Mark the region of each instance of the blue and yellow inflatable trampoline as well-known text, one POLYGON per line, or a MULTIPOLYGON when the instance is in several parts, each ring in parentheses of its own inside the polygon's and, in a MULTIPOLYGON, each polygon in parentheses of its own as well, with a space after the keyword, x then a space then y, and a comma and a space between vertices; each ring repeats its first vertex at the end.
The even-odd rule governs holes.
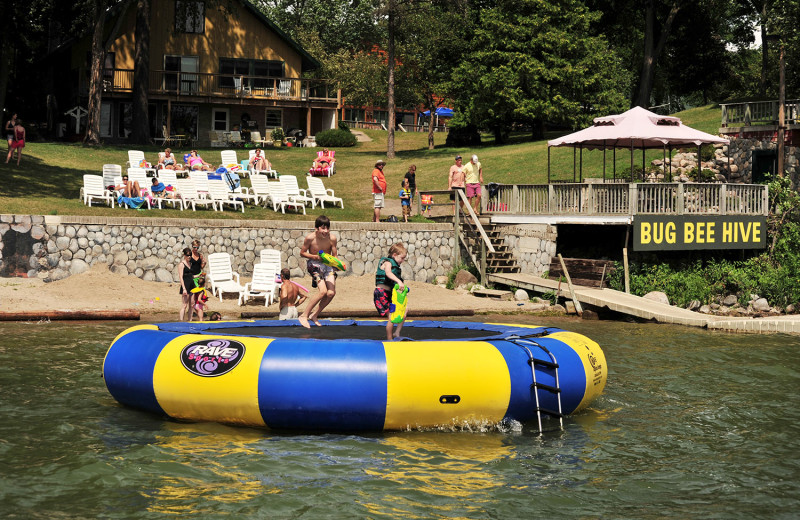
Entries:
POLYGON ((459 322, 409 321, 403 326, 404 342, 379 340, 385 333, 385 321, 324 320, 324 326, 307 329, 288 321, 252 321, 156 324, 132 327, 115 338, 104 360, 103 373, 108 390, 119 403, 184 420, 211 421, 283 429, 339 431, 373 431, 445 426, 513 420, 524 422, 546 415, 567 415, 586 406, 603 391, 608 374, 604 354, 597 344, 584 336, 555 328, 459 322))

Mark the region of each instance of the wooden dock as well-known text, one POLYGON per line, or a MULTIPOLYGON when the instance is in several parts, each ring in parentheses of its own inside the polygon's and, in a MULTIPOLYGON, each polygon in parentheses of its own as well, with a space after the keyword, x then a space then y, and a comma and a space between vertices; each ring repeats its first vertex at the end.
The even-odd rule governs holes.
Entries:
MULTIPOLYGON (((602 289, 575 285, 575 297, 582 303, 603 309, 614 311, 642 319, 655 321, 661 323, 668 323, 707 328, 711 322, 718 321, 718 317, 701 314, 681 308, 657 302, 608 288, 602 289)), ((559 281, 552 280, 524 273, 497 273, 487 275, 490 282, 511 286, 542 293, 558 291, 559 281)), ((560 296, 567 299, 572 298, 566 283, 562 282, 560 296)))

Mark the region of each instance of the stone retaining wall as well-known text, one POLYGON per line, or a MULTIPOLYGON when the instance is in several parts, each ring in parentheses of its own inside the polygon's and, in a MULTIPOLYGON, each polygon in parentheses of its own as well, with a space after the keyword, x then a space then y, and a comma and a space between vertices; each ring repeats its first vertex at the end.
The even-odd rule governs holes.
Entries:
MULTIPOLYGON (((113 272, 134 275, 145 280, 177 282, 177 266, 184 248, 194 239, 201 241, 203 253, 226 252, 231 253, 233 269, 241 275, 249 277, 262 248, 280 249, 285 264, 291 269, 293 276, 305 276, 305 263, 299 255, 303 237, 313 230, 313 222, 259 221, 94 217, 0 215, 0 276, 39 276, 51 281, 83 272, 98 263, 108 265, 113 272)), ((332 223, 332 231, 338 238, 339 256, 350 266, 343 276, 375 273, 378 261, 393 243, 402 241, 408 249, 408 258, 402 267, 405 279, 428 282, 450 271, 455 239, 452 226, 445 224, 332 223)))
POLYGON ((551 259, 556 255, 557 227, 549 224, 516 224, 514 225, 498 225, 497 229, 503 234, 505 242, 513 252, 518 264, 521 268, 521 272, 539 275, 549 270, 551 259))

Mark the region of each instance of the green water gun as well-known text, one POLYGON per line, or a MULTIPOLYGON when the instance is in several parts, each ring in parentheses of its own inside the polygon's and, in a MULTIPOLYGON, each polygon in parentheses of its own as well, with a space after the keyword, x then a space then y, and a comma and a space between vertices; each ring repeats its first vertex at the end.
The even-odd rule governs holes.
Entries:
POLYGON ((408 300, 409 287, 406 285, 403 291, 399 291, 399 285, 395 284, 392 293, 392 301, 390 305, 390 321, 395 324, 399 324, 405 319, 408 300))
POLYGON ((319 254, 320 260, 326 265, 333 267, 341 271, 346 271, 346 266, 341 260, 334 256, 328 254, 321 250, 320 249, 319 254))

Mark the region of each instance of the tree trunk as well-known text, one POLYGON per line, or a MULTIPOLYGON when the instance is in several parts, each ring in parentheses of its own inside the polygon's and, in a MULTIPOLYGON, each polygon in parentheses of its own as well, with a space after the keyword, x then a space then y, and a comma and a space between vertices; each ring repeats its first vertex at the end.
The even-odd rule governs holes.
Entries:
POLYGON ((0 24, 0 29, 3 33, 0 37, 0 110, 8 108, 8 112, 0 112, 0 124, 5 125, 6 121, 11 118, 16 108, 14 108, 6 107, 6 101, 8 81, 10 70, 10 62, 13 51, 13 47, 9 36, 11 27, 10 16, 4 16, 0 24))
POLYGON ((427 107, 429 111, 428 139, 428 149, 432 151, 435 147, 434 140, 434 131, 433 120, 435 109, 435 102, 432 96, 428 96, 427 103, 427 107))
POLYGON ((150 133, 148 111, 149 61, 150 25, 151 0, 137 0, 137 7, 135 33, 134 75, 132 113, 132 132, 130 142, 138 144, 150 144, 150 133))
POLYGON ((768 53, 768 36, 766 23, 767 17, 767 2, 765 1, 762 6, 761 19, 761 73, 759 87, 759 93, 763 99, 766 99, 768 68, 768 62, 769 58, 768 53))
POLYGON ((667 40, 671 31, 671 27, 680 8, 675 1, 672 5, 666 21, 662 24, 658 42, 655 41, 656 12, 655 0, 648 0, 646 4, 645 17, 645 27, 643 59, 638 89, 632 106, 648 107, 654 83, 656 63, 665 46, 667 40))
POLYGON ((84 144, 96 145, 100 144, 100 127, 102 84, 102 74, 105 63, 105 51, 103 39, 105 12, 105 0, 94 0, 94 29, 92 43, 92 52, 87 121, 87 132, 84 140, 84 144))
POLYGON ((388 43, 387 47, 388 77, 387 103, 388 119, 387 157, 391 159, 395 157, 395 81, 395 37, 394 32, 395 12, 396 6, 394 0, 389 0, 388 5, 388 43))

